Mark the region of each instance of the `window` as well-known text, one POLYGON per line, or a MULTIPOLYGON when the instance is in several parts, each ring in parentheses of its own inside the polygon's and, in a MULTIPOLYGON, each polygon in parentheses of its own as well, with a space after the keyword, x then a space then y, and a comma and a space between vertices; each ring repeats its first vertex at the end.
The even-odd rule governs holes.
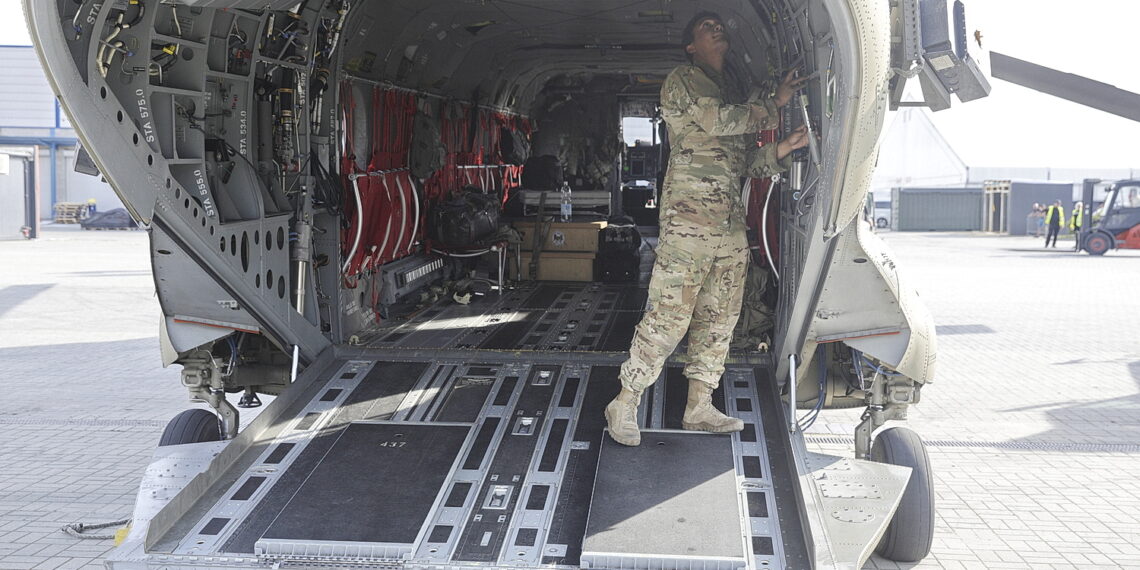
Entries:
POLYGON ((646 146, 652 145, 654 140, 653 125, 651 119, 646 117, 624 117, 622 121, 622 134, 625 145, 629 146, 633 146, 637 145, 639 140, 641 145, 646 146))
POLYGON ((1116 211, 1128 208, 1140 208, 1140 187, 1134 186, 1127 186, 1119 189, 1117 196, 1112 206, 1112 211, 1116 211))

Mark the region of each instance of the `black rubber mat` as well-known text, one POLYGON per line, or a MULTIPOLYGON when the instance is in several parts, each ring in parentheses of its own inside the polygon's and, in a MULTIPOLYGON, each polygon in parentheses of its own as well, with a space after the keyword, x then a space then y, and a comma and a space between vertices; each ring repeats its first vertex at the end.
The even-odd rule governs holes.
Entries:
POLYGON ((448 422, 476 422, 484 404, 493 386, 493 380, 486 378, 460 378, 453 385, 442 408, 435 417, 435 421, 448 422))
POLYGON ((550 308, 566 289, 565 287, 551 284, 540 284, 536 288, 521 304, 519 308, 524 309, 532 309, 545 310, 550 308))
MULTIPOLYGON (((252 511, 241 523, 222 548, 222 552, 253 553, 255 543, 278 515, 293 495, 332 446, 340 432, 336 430, 328 430, 312 440, 252 511)), ((366 419, 385 419, 395 412, 404 396, 428 367, 430 363, 378 363, 361 382, 341 406, 331 425, 344 425, 350 422, 366 419)))
POLYGON ((508 323, 497 326, 492 333, 487 335, 479 344, 478 349, 504 350, 518 348, 526 335, 536 323, 540 320, 542 313, 533 311, 528 313, 518 321, 508 323))
POLYGON ((629 351, 636 327, 640 321, 642 314, 638 312, 617 312, 606 329, 601 341, 596 350, 605 351, 629 351))
POLYGON ((682 429, 682 420, 687 398, 687 380, 683 374, 683 368, 673 366, 665 369, 663 378, 658 381, 665 381, 665 395, 662 426, 666 429, 682 429))
POLYGON ((644 309, 646 301, 648 297, 648 290, 645 288, 631 286, 623 289, 618 299, 615 310, 626 311, 636 311, 640 312, 644 309))
POLYGON ((263 538, 307 541, 342 541, 413 544, 470 430, 468 426, 399 423, 391 424, 355 423, 344 431, 265 533, 263 538), (408 477, 408 466, 415 466, 415 477, 408 477))

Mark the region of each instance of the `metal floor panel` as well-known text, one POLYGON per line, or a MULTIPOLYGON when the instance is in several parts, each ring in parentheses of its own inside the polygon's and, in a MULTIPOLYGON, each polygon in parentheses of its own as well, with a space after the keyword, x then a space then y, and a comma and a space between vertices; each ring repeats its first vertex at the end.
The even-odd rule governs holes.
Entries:
POLYGON ((358 542, 388 544, 411 549, 471 429, 470 424, 353 423, 341 432, 337 440, 258 542, 258 551, 263 552, 323 541, 358 542))
POLYGON ((530 284, 502 295, 486 295, 465 306, 444 298, 406 321, 386 323, 360 336, 363 344, 373 348, 465 349, 568 351, 626 351, 647 299, 647 290, 636 285, 539 283, 530 284))
MULTIPOLYGON (((529 284, 501 295, 483 295, 465 306, 443 298, 406 320, 392 319, 360 335, 360 348, 380 351, 379 355, 396 351, 527 351, 539 359, 553 355, 558 360, 560 353, 626 354, 647 303, 648 292, 646 288, 631 284, 575 283, 529 284)), ((768 365, 770 357, 767 353, 730 350, 727 363, 768 365)), ((671 362, 678 362, 686 356, 687 337, 682 339, 671 362)), ((368 356, 366 352, 351 354, 352 358, 368 356)))
POLYGON ((693 432, 646 430, 642 434, 642 445, 635 447, 624 446, 607 437, 603 440, 583 547, 582 563, 585 568, 658 568, 663 567, 736 569, 746 565, 731 435, 693 432))
MULTIPOLYGON (((312 390, 311 401, 297 407, 295 415, 280 420, 272 438, 250 448, 249 457, 219 479, 203 505, 166 553, 187 558, 237 556, 266 560, 366 560, 449 567, 474 564, 565 568, 599 564, 598 549, 582 554, 590 511, 596 483, 603 446, 613 445, 604 434, 603 408, 619 389, 617 366, 624 356, 593 352, 552 353, 466 349, 414 350, 345 347, 341 353, 353 355, 312 390), (374 445, 395 439, 396 432, 417 449, 392 462, 374 445), (448 433, 441 441, 429 442, 420 433, 448 433)), ((693 522, 712 505, 733 527, 696 568, 784 568, 783 541, 803 536, 782 530, 772 478, 774 460, 765 444, 760 399, 763 365, 729 365, 722 387, 713 394, 716 406, 745 419, 746 431, 730 435, 682 433, 671 436, 717 443, 678 458, 647 457, 639 471, 657 471, 659 498, 647 497, 644 517, 672 505, 685 512, 684 493, 670 499, 673 482, 662 477, 691 477, 715 466, 716 493, 693 501, 693 522)), ((687 387, 679 365, 670 365, 644 402, 639 416, 644 428, 678 427, 687 387)), ((655 552, 674 563, 683 553, 655 552)))

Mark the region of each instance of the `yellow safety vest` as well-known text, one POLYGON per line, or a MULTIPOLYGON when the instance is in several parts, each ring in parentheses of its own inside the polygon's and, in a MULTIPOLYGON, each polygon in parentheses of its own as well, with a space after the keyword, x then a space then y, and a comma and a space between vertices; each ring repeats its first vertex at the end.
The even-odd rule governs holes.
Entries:
POLYGON ((1079 227, 1083 227, 1083 210, 1074 210, 1069 225, 1070 230, 1073 230, 1079 227))
POLYGON ((1063 207, 1053 205, 1048 208, 1045 220, 1046 225, 1050 225, 1054 215, 1057 215, 1058 226, 1063 224, 1065 219, 1065 215, 1063 207))

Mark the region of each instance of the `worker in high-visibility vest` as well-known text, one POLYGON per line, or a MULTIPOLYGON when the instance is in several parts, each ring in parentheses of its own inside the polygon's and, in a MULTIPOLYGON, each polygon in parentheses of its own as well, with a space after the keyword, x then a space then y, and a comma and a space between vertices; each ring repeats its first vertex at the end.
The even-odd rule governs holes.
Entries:
POLYGON ((1049 207, 1046 213, 1045 220, 1045 224, 1048 229, 1045 243, 1046 247, 1050 247, 1050 240, 1052 240, 1052 247, 1056 247, 1056 240, 1061 228, 1065 221, 1065 213, 1060 200, 1056 200, 1054 204, 1049 207))
POLYGON ((1074 251, 1079 251, 1081 243, 1081 232, 1083 221, 1083 203, 1078 201, 1075 205, 1069 223, 1069 228, 1075 237, 1074 251))

